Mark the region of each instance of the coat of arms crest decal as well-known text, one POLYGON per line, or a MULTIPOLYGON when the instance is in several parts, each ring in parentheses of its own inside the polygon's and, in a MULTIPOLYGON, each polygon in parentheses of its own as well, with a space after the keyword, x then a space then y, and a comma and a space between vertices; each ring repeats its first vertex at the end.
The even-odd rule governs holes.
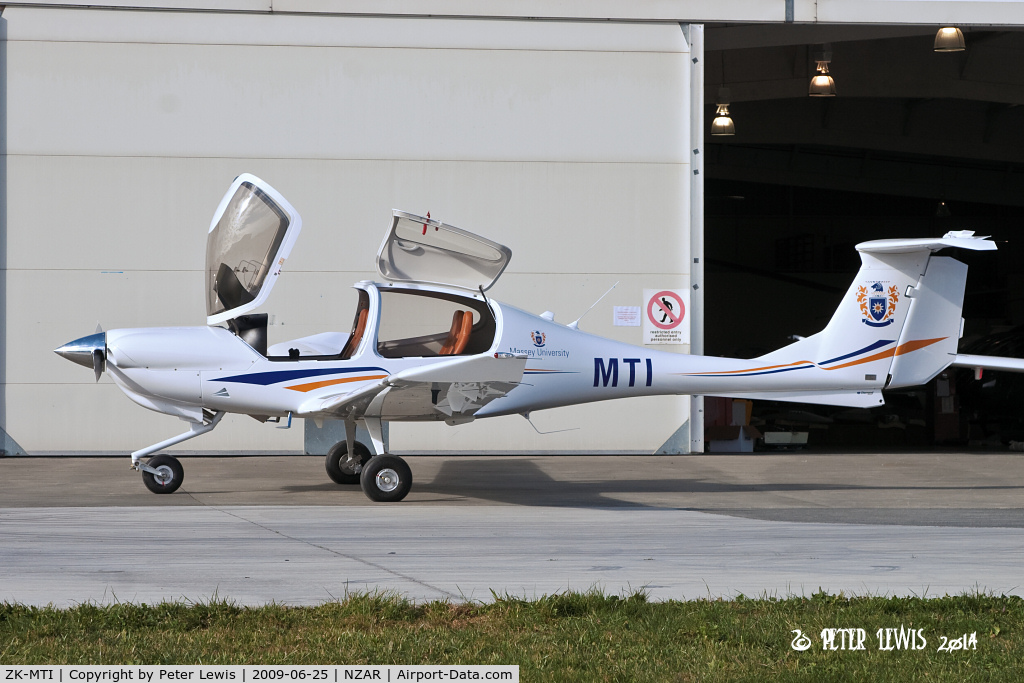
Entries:
POLYGON ((899 299, 897 287, 893 285, 888 287, 888 291, 879 281, 867 286, 862 285, 858 287, 856 300, 864 317, 862 321, 867 325, 874 327, 881 327, 889 325, 894 322, 893 316, 896 311, 896 305, 899 299))

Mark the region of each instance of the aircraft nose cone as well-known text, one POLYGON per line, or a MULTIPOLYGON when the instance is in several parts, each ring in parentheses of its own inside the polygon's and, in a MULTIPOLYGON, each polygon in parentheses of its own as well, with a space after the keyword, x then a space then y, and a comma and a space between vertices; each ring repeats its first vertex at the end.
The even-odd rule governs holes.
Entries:
POLYGON ((105 360, 106 348, 105 331, 74 340, 54 350, 60 356, 80 365, 90 368, 94 368, 94 352, 98 351, 105 360))

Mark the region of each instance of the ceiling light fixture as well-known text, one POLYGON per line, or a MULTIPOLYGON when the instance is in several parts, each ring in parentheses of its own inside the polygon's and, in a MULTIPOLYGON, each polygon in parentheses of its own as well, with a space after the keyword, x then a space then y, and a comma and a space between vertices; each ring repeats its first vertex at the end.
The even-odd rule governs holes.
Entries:
POLYGON ((716 116, 713 120, 711 126, 711 136, 735 136, 735 126, 733 120, 730 115, 729 108, 730 93, 728 88, 720 88, 716 102, 716 116))
POLYGON ((936 35, 933 48, 935 52, 957 52, 965 50, 965 40, 962 31, 956 27, 944 27, 939 29, 936 35))
POLYGON ((829 73, 828 65, 832 57, 831 45, 825 43, 822 50, 816 53, 814 57, 817 65, 817 73, 810 81, 808 93, 810 97, 834 97, 836 94, 835 81, 829 73))

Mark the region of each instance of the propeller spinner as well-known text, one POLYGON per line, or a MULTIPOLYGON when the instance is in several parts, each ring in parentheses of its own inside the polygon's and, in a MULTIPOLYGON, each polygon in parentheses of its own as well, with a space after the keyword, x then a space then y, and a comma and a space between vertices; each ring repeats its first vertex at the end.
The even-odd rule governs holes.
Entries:
POLYGON ((105 368, 106 354, 106 339, 105 332, 100 332, 95 334, 77 339, 55 349, 55 353, 73 362, 86 367, 91 367, 94 371, 97 383, 105 368))

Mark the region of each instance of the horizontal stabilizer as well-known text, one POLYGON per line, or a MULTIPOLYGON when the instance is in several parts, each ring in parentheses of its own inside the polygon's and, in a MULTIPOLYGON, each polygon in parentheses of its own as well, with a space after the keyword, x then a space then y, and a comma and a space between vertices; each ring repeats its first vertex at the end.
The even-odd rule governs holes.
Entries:
POLYGON ((746 392, 722 394, 715 394, 731 398, 754 400, 777 401, 863 408, 876 407, 885 404, 881 391, 820 392, 816 391, 775 392, 767 391, 765 392, 746 392))
POLYGON ((1002 371, 1017 372, 1024 372, 1024 359, 1016 358, 962 354, 957 354, 951 365, 953 367, 976 368, 1002 371))
POLYGON ((997 250, 997 245, 986 237, 974 237, 974 231, 949 231, 941 238, 907 239, 886 239, 869 241, 856 245, 856 249, 861 252, 876 253, 908 253, 920 251, 927 249, 933 252, 946 248, 953 247, 974 250, 997 250))

